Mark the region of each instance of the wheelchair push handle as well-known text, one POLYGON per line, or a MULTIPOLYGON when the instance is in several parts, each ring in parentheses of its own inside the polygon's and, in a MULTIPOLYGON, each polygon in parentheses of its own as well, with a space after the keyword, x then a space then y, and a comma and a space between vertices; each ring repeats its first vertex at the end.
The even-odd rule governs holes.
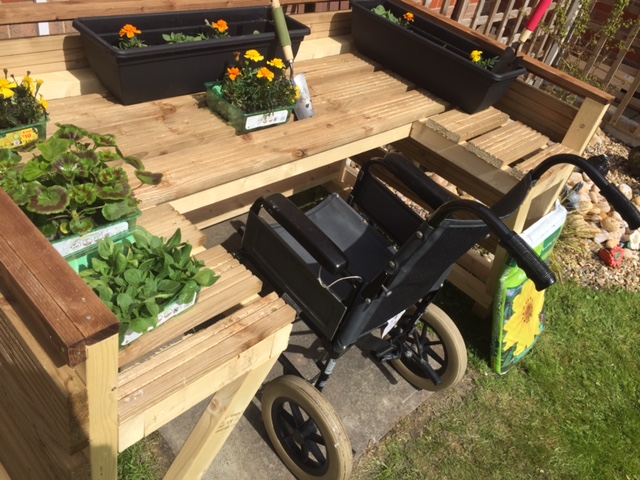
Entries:
POLYGON ((533 281, 538 291, 542 291, 554 284, 556 280, 553 273, 544 261, 541 260, 523 238, 513 232, 508 232, 505 237, 500 238, 500 245, 515 259, 517 263, 525 272, 528 278, 533 281))
POLYGON ((480 219, 499 240, 500 244, 515 260, 518 265, 534 283, 538 291, 542 291, 555 283, 556 279, 553 273, 545 262, 541 260, 529 245, 518 235, 507 227, 497 215, 485 206, 477 202, 468 200, 455 200, 446 203, 436 210, 428 219, 428 224, 435 229, 446 219, 457 211, 467 211, 472 213, 480 219))
POLYGON ((534 181, 538 180, 545 172, 554 166, 560 164, 570 164, 576 166, 585 173, 598 187, 601 193, 615 210, 619 213, 629 226, 630 230, 640 229, 640 213, 637 209, 614 185, 607 181, 605 177, 596 167, 591 161, 574 154, 558 154, 550 157, 530 172, 534 181))

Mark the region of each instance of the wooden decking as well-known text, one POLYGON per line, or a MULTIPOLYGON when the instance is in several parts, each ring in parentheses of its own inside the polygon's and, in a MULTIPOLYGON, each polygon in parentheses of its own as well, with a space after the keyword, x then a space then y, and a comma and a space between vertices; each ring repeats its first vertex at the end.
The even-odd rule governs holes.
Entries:
MULTIPOLYGON (((160 186, 140 186, 135 192, 144 209, 169 202, 180 213, 189 214, 199 227, 220 221, 220 214, 207 219, 200 208, 211 209, 212 204, 235 198, 242 193, 259 190, 264 186, 289 179, 292 184, 299 183, 294 177, 330 166, 350 155, 407 137, 414 121, 445 111, 445 104, 355 53, 297 63, 296 71, 304 73, 311 88, 316 116, 306 120, 241 136, 236 135, 234 129, 208 110, 201 95, 176 97, 137 105, 123 106, 106 97, 96 94, 50 101, 51 116, 61 123, 77 123, 89 130, 115 134, 121 150, 143 160, 147 169, 163 172, 164 178, 160 186)), ((247 204, 257 197, 258 192, 247 195, 247 204)), ((337 176, 336 168, 328 170, 328 176, 337 176)), ((319 182, 327 180, 318 175, 319 182)))

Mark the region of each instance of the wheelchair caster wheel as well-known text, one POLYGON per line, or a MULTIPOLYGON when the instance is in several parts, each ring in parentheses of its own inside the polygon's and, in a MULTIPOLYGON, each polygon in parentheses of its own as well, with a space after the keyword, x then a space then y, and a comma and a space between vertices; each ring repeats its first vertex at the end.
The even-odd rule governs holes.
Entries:
POLYGON ((343 425, 333 408, 319 391, 302 378, 292 375, 284 375, 268 383, 264 388, 261 400, 263 420, 269 437, 277 454, 293 474, 300 480, 345 480, 349 477, 352 467, 352 453, 350 441, 343 425))
POLYGON ((456 325, 447 314, 435 305, 431 304, 419 322, 415 325, 415 330, 404 343, 401 357, 390 362, 400 375, 417 388, 432 391, 442 391, 458 383, 462 378, 466 370, 467 362, 467 355, 465 343, 456 325), (437 386, 428 376, 420 364, 420 358, 429 363, 441 380, 437 386))

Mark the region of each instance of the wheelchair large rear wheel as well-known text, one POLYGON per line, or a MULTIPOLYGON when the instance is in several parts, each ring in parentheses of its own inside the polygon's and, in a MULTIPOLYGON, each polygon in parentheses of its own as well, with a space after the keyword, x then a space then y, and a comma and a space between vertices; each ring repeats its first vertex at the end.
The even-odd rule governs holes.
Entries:
POLYGON ((299 480, 346 480, 350 475, 353 461, 350 441, 346 431, 334 409, 318 390, 303 379, 294 375, 285 375, 275 379, 265 386, 261 399, 263 420, 269 437, 276 452, 285 464, 299 480))
POLYGON ((413 385, 418 388, 430 391, 442 391, 458 383, 464 375, 467 365, 467 353, 465 343, 457 327, 453 321, 445 312, 435 305, 431 304, 403 345, 403 355, 398 359, 390 361, 401 376, 413 385), (440 379, 440 383, 436 385, 421 365, 421 358, 431 366, 440 379))

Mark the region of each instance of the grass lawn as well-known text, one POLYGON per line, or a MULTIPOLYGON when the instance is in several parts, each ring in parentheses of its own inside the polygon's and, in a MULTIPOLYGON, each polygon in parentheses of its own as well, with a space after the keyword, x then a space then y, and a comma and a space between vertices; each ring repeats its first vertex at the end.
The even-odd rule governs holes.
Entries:
MULTIPOLYGON (((547 328, 528 357, 504 376, 496 376, 488 368, 488 348, 482 347, 483 342, 470 341, 471 361, 470 375, 475 385, 472 391, 443 412, 434 415, 427 405, 413 416, 404 420, 386 439, 359 464, 357 479, 432 479, 640 479, 640 330, 639 326, 640 298, 637 294, 622 292, 593 292, 568 283, 555 285, 547 291, 547 328)), ((480 322, 473 320, 471 329, 462 332, 465 338, 484 338, 489 332, 477 327, 480 322)))

